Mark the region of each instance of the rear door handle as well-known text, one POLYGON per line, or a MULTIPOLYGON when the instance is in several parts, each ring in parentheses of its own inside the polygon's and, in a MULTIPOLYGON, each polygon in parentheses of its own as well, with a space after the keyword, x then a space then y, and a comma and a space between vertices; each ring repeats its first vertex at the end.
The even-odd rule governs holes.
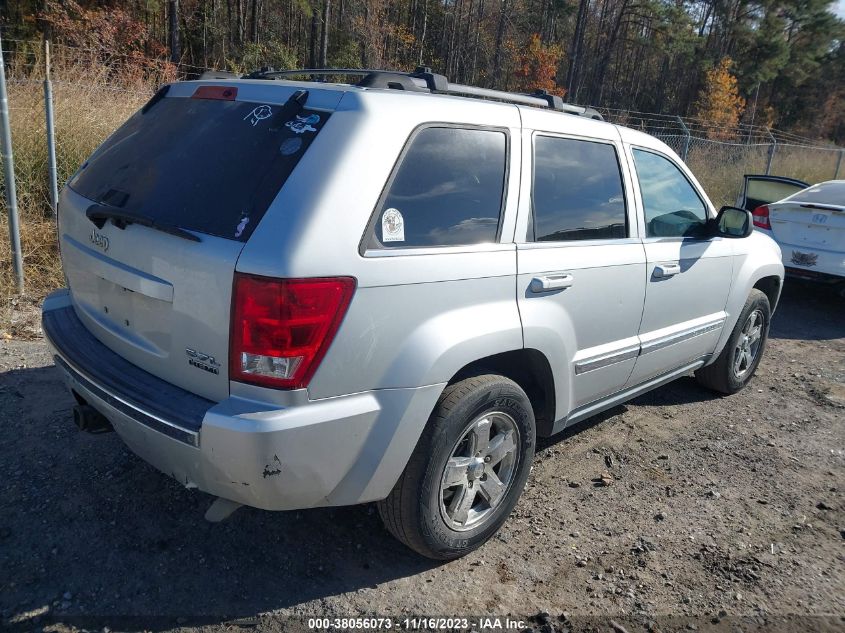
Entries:
POLYGON ((574 282, 574 277, 567 273, 563 274, 555 274, 540 276, 532 278, 530 286, 531 291, 537 293, 560 289, 564 289, 572 286, 574 282))
POLYGON ((670 264, 662 264, 655 266, 654 271, 654 276, 660 278, 665 278, 673 276, 678 274, 682 271, 680 265, 676 263, 670 264))

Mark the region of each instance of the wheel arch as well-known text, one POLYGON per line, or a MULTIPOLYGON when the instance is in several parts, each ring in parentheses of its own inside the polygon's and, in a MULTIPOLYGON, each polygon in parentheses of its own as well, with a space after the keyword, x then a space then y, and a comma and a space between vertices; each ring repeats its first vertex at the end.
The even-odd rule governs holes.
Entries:
POLYGON ((734 279, 725 308, 726 320, 722 333, 710 361, 716 360, 729 339, 747 299, 752 290, 757 289, 766 294, 773 314, 783 285, 784 268, 779 256, 779 247, 770 239, 755 232, 749 239, 750 245, 749 252, 738 257, 734 272, 734 279))
POLYGON ((544 437, 551 435, 555 416, 555 391, 554 378, 550 363, 544 354, 537 349, 524 348, 500 353, 479 359, 465 365, 449 380, 450 384, 479 373, 495 373, 506 377, 513 381, 525 391, 531 403, 534 412, 537 434, 544 437))
POLYGON ((754 283, 753 288, 760 290, 767 296, 772 314, 774 312, 778 303, 782 288, 782 279, 775 275, 770 275, 759 279, 754 283))

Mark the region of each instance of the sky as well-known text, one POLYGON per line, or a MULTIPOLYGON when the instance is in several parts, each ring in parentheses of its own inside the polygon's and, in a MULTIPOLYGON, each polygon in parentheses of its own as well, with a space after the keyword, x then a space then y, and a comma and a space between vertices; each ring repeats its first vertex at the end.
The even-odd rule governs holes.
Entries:
POLYGON ((840 17, 845 18, 845 0, 838 0, 834 7, 834 12, 840 17))

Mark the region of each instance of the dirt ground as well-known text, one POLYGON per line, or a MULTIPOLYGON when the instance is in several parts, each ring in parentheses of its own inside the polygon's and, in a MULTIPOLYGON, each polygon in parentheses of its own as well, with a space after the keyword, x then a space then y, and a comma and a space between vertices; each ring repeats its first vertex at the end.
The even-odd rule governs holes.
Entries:
POLYGON ((698 387, 691 378, 681 379, 541 443, 529 483, 516 510, 497 537, 471 556, 442 565, 421 559, 388 536, 372 506, 275 513, 243 508, 222 524, 208 524, 202 517, 212 498, 184 488, 131 454, 115 434, 95 436, 78 433, 71 421, 71 403, 42 341, 0 340, 0 627, 18 630, 308 630, 307 617, 393 616, 396 623, 413 616, 473 616, 468 629, 485 630, 478 616, 513 616, 511 630, 560 631, 724 630, 843 631, 845 619, 845 301, 820 288, 790 281, 772 325, 770 344, 757 376, 744 392, 721 399, 698 387), (615 477, 610 487, 593 483, 606 470, 615 477))

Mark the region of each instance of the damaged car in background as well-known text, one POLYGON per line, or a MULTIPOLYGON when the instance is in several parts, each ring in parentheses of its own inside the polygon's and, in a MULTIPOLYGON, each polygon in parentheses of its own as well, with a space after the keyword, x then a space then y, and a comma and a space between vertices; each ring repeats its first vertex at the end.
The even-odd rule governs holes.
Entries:
POLYGON ((783 262, 788 276, 834 285, 845 297, 845 180, 833 180, 811 185, 803 181, 782 177, 762 175, 746 175, 738 206, 752 212, 755 229, 769 236, 781 247, 783 262))

